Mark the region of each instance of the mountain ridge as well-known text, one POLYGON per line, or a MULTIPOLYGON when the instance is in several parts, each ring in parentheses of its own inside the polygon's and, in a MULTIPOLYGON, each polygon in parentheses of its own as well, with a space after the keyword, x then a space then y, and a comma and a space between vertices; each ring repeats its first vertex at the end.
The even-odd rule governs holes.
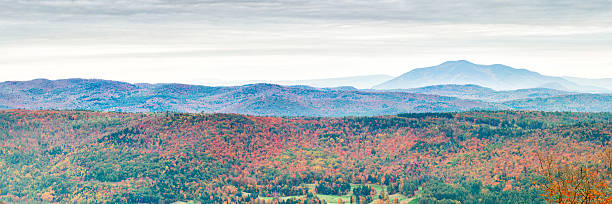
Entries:
POLYGON ((435 66, 416 68, 397 77, 373 87, 373 89, 408 89, 434 85, 449 84, 474 84, 494 89, 499 91, 531 88, 548 87, 555 85, 557 89, 561 89, 565 91, 596 92, 606 92, 605 88, 581 85, 560 77, 547 76, 542 74, 525 69, 519 69, 500 64, 485 65, 475 64, 466 60, 458 60, 456 61, 448 61, 435 66))
POLYGON ((578 94, 578 92, 570 92, 547 88, 534 88, 498 91, 485 87, 473 84, 457 85, 459 84, 445 84, 441 85, 435 85, 409 89, 404 89, 390 90, 393 91, 400 91, 414 93, 418 93, 454 97, 473 100, 480 100, 490 102, 499 102, 519 99, 534 98, 541 98, 565 95, 578 94))
MULTIPOLYGON (((508 110, 517 108, 539 110, 539 106, 532 104, 536 99, 507 103, 493 100, 497 93, 497 99, 517 94, 513 92, 495 91, 474 85, 468 86, 460 86, 449 94, 433 91, 427 91, 428 87, 422 87, 426 91, 384 90, 361 90, 350 87, 320 88, 305 86, 285 86, 274 84, 261 83, 238 86, 207 86, 171 83, 155 84, 133 84, 125 82, 96 79, 74 79, 51 80, 39 79, 28 81, 12 81, 0 83, 0 109, 78 109, 104 111, 137 112, 161 112, 165 111, 219 113, 235 113, 257 115, 292 116, 359 116, 386 115, 410 112, 451 112, 475 110, 508 110), (487 90, 493 99, 481 98, 470 98, 465 95, 451 95, 464 92, 462 87, 467 87, 478 90, 487 90)), ((552 96, 579 99, 580 104, 570 104, 571 100, 559 100, 558 108, 555 101, 546 104, 547 110, 558 111, 574 111, 578 110, 587 112, 612 111, 612 98, 608 95, 588 95, 574 96, 570 93, 559 91, 552 93, 533 91, 535 95, 526 98, 548 97, 552 96), (577 110, 576 105, 587 107, 577 110)), ((479 95, 482 91, 476 91, 472 94, 479 95)), ((524 95, 531 94, 528 89, 524 95)))
POLYGON ((38 80, 19 82, 6 82, 0 83, 0 95, 7 96, 0 98, 0 105, 12 108, 39 109, 81 109, 105 111, 142 112, 174 111, 183 112, 209 112, 236 113, 260 115, 310 116, 335 116, 392 114, 404 112, 443 112, 493 108, 495 104, 443 96, 398 92, 378 92, 361 90, 293 87, 262 83, 237 86, 212 87, 207 86, 180 84, 132 84, 123 82, 94 79, 66 79, 64 80, 38 80))

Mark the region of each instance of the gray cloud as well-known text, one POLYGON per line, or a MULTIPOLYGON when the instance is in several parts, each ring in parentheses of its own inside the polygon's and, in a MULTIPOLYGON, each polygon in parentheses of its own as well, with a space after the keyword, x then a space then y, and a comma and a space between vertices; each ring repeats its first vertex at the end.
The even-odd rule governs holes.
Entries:
POLYGON ((279 79, 320 78, 372 74, 398 74, 408 71, 408 67, 431 66, 446 60, 465 59, 483 63, 501 63, 528 68, 545 74, 595 77, 610 76, 612 45, 612 0, 517 0, 511 1, 489 0, 468 0, 460 1, 438 0, 205 0, 0 0, 0 54, 0 68, 3 72, 0 81, 46 77, 52 78, 85 77, 147 82, 179 82, 187 76, 203 76, 222 79, 229 76, 239 79, 279 79))
POLYGON ((516 0, 512 1, 490 0, 467 0, 463 1, 439 0, 312 0, 152 0, 0 0, 0 10, 1 18, 24 20, 77 21, 86 21, 105 20, 117 18, 139 21, 224 21, 242 21, 272 19, 357 20, 396 20, 432 22, 479 23, 512 23, 516 24, 547 23, 559 24, 580 22, 609 23, 612 16, 612 1, 608 0, 516 0))

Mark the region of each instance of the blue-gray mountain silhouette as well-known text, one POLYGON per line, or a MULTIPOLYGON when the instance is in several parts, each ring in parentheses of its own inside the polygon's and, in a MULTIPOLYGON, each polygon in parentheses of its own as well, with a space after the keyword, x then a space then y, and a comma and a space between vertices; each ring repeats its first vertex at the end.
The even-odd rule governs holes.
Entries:
POLYGON ((597 92, 605 92, 606 90, 602 88, 577 84, 561 77, 555 77, 542 75, 538 73, 524 69, 519 69, 500 64, 486 65, 475 64, 465 60, 448 61, 436 66, 415 69, 395 78, 380 84, 373 87, 375 89, 406 89, 422 87, 434 85, 453 84, 465 85, 466 84, 473 84, 498 90, 510 90, 534 88, 550 88, 568 91, 597 92))

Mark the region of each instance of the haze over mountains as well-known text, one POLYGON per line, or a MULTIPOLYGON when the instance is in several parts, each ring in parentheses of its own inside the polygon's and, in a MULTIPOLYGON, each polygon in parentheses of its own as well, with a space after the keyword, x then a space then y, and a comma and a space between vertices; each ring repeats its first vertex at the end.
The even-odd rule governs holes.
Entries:
POLYGON ((394 78, 393 76, 385 75, 365 75, 363 76, 344 77, 321 79, 302 80, 286 81, 255 81, 258 83, 264 82, 277 84, 284 85, 305 85, 322 88, 327 87, 332 87, 351 86, 360 89, 369 89, 379 84, 394 78))
POLYGON ((497 102, 522 99, 535 98, 541 98, 566 95, 577 94, 576 92, 563 91, 554 89, 544 88, 519 89, 515 90, 497 91, 493 90, 493 89, 471 84, 465 85, 447 84, 449 85, 435 85, 417 88, 394 90, 397 91, 425 94, 456 97, 466 99, 480 100, 492 102, 497 102))
MULTIPOLYGON (((367 89, 388 90, 421 88, 427 86, 455 84, 458 85, 477 85, 493 89, 498 91, 524 89, 539 88, 553 89, 574 92, 603 93, 612 93, 612 78, 592 79, 573 77, 556 77, 543 75, 524 69, 519 69, 504 65, 499 64, 487 65, 480 65, 464 60, 448 61, 436 66, 417 68, 403 74, 397 77, 386 75, 369 75, 320 79, 298 80, 283 80, 279 81, 267 80, 257 80, 238 82, 222 82, 218 84, 228 85, 260 83, 269 83, 283 85, 304 85, 321 88, 329 87, 352 86, 359 89, 367 89)), ((202 84, 211 85, 211 83, 200 82, 202 84)))
POLYGON ((131 84, 123 82, 100 80, 72 79, 54 81, 42 79, 23 82, 8 82, 0 83, 0 104, 6 108, 47 109, 79 109, 109 111, 146 112, 173 111, 184 112, 208 112, 237 113, 260 115, 306 116, 380 115, 407 112, 437 112, 462 111, 474 109, 493 108, 494 105, 479 101, 465 100, 459 98, 403 92, 375 92, 338 88, 316 88, 305 86, 283 86, 271 84, 254 84, 239 86, 215 87, 179 84, 131 84))
POLYGON ((415 69, 395 78, 380 84, 373 87, 375 89, 405 89, 444 84, 474 84, 498 90, 509 90, 535 88, 550 88, 559 90, 592 92, 610 92, 609 87, 601 87, 593 86, 593 82, 588 85, 580 84, 561 77, 546 76, 541 74, 524 69, 518 69, 499 64, 487 65, 479 65, 463 60, 457 61, 448 61, 436 66, 415 69))
POLYGON ((237 80, 230 80, 212 79, 206 78, 191 80, 186 84, 192 84, 210 86, 233 86, 249 84, 264 83, 290 86, 303 85, 320 88, 341 87, 350 86, 359 89, 369 89, 374 86, 394 78, 393 76, 387 75, 362 75, 360 76, 339 77, 331 78, 308 79, 298 80, 249 80, 245 81, 237 80))
POLYGON ((611 78, 592 79, 573 77, 566 77, 568 76, 564 77, 563 78, 578 84, 586 85, 588 86, 605 88, 607 92, 612 92, 612 78, 611 78))
POLYGON ((446 62, 437 66, 416 69, 384 82, 389 76, 380 75, 300 81, 307 85, 295 85, 289 86, 261 83, 238 86, 209 86, 178 84, 132 84, 124 82, 95 79, 71 79, 55 80, 39 79, 28 81, 12 81, 0 83, 0 109, 81 109, 103 111, 148 112, 171 111, 183 112, 234 113, 261 115, 302 116, 343 116, 382 115, 409 112, 446 112, 476 110, 506 110, 511 109, 532 110, 596 112, 603 111, 608 112, 612 111, 612 94, 593 94, 584 92, 604 92, 610 87, 602 88, 593 85, 607 85, 607 79, 595 80, 572 78, 572 81, 559 77, 546 76, 523 69, 516 69, 502 65, 478 65, 462 60, 446 62), (354 87, 340 85, 355 85, 360 88, 371 86, 375 82, 382 82, 371 89, 358 89, 354 87), (313 84, 320 86, 339 86, 337 87, 319 88, 308 86, 313 84))
POLYGON ((306 86, 283 86, 271 84, 254 84, 239 86, 217 87, 179 84, 131 84, 117 81, 77 79, 55 80, 38 79, 33 81, 0 83, 0 109, 22 108, 27 109, 78 109, 102 111, 141 112, 161 112, 166 111, 220 113, 236 113, 258 115, 293 116, 354 116, 385 115, 409 112, 449 112, 473 110, 502 110, 515 109, 561 111, 608 112, 612 111, 612 94, 575 94, 555 90, 541 89, 498 92, 474 85, 460 86, 427 87, 413 90, 399 91, 358 90, 351 87, 329 88, 317 88, 306 86), (459 96, 464 98, 435 95, 431 93, 459 96), (499 100, 504 97, 518 100, 506 101, 499 100))

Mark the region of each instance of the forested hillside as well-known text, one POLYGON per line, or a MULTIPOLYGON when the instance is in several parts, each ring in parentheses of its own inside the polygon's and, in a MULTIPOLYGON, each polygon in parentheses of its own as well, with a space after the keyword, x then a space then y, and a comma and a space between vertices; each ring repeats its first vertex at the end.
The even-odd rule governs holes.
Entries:
POLYGON ((51 109, 75 109, 105 111, 138 112, 157 112, 170 111, 194 113, 235 113, 256 115, 291 116, 349 116, 358 115, 362 116, 392 114, 407 112, 440 112, 463 111, 478 109, 490 109, 496 106, 480 101, 467 100, 451 97, 401 92, 376 92, 337 88, 317 88, 305 86, 283 86, 272 84, 252 84, 240 86, 217 87, 180 84, 133 84, 116 81, 89 79, 77 79, 55 80, 38 79, 32 81, 0 83, 0 108, 51 109))
MULTIPOLYGON (((400 89, 396 91, 434 95, 447 96, 473 100, 480 100, 490 102, 499 102, 524 99, 545 98, 569 95, 575 95, 579 93, 562 91, 553 89, 541 88, 521 89, 505 91, 496 91, 492 89, 476 85, 462 85, 448 84, 446 85, 438 85, 409 89, 400 89)), ((538 106, 534 106, 531 108, 539 108, 538 106)), ((557 104, 552 103, 553 106, 557 104)))
POLYGON ((612 109, 612 94, 576 94, 572 95, 568 95, 545 98, 536 98, 522 99, 503 102, 503 104, 514 107, 515 109, 522 110, 534 110, 534 108, 544 111, 557 111, 561 109, 568 111, 581 112, 588 112, 594 110, 598 110, 610 112, 606 109, 612 109))
POLYGON ((0 109, 23 109, 38 110, 42 109, 111 111, 128 112, 162 112, 169 111, 191 113, 233 113, 266 116, 368 116, 389 115, 410 112, 454 112, 476 110, 519 110, 608 112, 612 111, 612 94, 584 94, 567 92, 550 89, 531 89, 508 91, 494 91, 488 88, 472 85, 445 85, 406 90, 361 90, 350 87, 320 88, 305 86, 284 86, 272 84, 252 84, 240 86, 204 86, 181 84, 132 84, 124 82, 93 79, 71 79, 55 80, 38 79, 30 81, 13 81, 0 83, 0 109))
MULTIPOLYGON (((16 202, 168 202, 181 201, 222 202, 257 202, 268 201, 291 203, 307 200, 315 202, 366 202, 375 201, 437 203, 544 203, 547 179, 541 172, 541 155, 552 155, 562 164, 599 169, 611 168, 601 158, 603 151, 609 148, 612 131, 612 113, 584 113, 513 111, 402 114, 389 116, 329 118, 307 117, 267 117, 232 114, 128 113, 75 111, 46 111, 0 110, 0 201, 16 202)), ((603 189, 602 196, 610 195, 610 189, 603 189)))

